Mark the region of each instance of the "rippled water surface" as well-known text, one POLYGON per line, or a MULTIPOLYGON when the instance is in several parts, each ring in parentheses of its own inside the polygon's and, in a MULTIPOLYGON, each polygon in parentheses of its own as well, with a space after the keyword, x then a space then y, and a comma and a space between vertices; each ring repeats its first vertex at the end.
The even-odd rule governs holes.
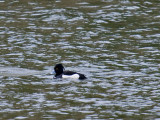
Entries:
POLYGON ((160 0, 135 1, 129 0, 42 0, 9 0, 0 0, 0 89, 0 118, 4 120, 8 119, 12 120, 17 119, 43 120, 58 119, 62 120, 67 119, 115 119, 134 120, 151 119, 160 120, 160 0), (80 72, 86 75, 88 79, 83 81, 67 79, 53 79, 52 71, 55 63, 63 63, 66 69, 80 72))

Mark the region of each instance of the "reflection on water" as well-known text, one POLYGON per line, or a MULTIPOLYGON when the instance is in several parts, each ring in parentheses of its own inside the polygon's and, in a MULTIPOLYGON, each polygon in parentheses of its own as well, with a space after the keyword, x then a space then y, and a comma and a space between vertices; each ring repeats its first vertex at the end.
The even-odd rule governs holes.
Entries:
POLYGON ((158 119, 160 116, 160 99, 159 101, 160 92, 159 79, 160 75, 159 71, 160 67, 159 63, 160 57, 159 39, 160 35, 159 18, 160 5, 159 1, 129 1, 125 0, 119 1, 108 0, 76 1, 72 0, 66 1, 62 0, 52 1, 18 1, 20 0, 6 2, 2 0, 0 3, 0 40, 1 38, 0 48, 0 115, 2 119, 158 119), (88 79, 84 81, 64 79, 53 79, 52 71, 53 67, 56 63, 63 63, 67 70, 71 70, 80 72, 87 75, 88 79))

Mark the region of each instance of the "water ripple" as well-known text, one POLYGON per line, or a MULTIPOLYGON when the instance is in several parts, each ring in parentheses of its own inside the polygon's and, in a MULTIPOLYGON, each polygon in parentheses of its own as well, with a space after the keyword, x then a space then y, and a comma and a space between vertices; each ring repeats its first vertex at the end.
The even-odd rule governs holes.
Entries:
POLYGON ((55 1, 43 1, 39 2, 33 1, 15 1, 5 2, 2 0, 0 13, 1 23, 0 32, 1 36, 0 51, 0 98, 1 106, 0 115, 2 119, 92 119, 146 119, 158 119, 160 115, 159 112, 159 98, 160 92, 159 79, 160 75, 159 70, 160 69, 159 60, 160 51, 159 46, 160 29, 159 24, 159 11, 160 5, 158 1, 144 1, 146 2, 124 0, 120 1, 115 1, 111 0, 107 1, 103 0, 99 1, 63 1, 59 0, 55 1), (56 63, 63 63, 66 70, 70 70, 77 71, 86 75, 88 79, 84 81, 65 79, 53 79, 53 75, 50 74, 56 63))

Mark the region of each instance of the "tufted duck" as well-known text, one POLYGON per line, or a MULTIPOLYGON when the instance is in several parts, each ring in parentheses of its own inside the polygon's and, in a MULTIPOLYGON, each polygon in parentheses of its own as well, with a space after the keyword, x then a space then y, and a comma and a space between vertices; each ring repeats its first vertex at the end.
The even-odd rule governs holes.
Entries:
POLYGON ((85 75, 75 72, 71 71, 64 71, 64 68, 62 64, 56 64, 54 68, 54 72, 56 73, 54 78, 69 78, 80 79, 81 80, 86 79, 85 75))

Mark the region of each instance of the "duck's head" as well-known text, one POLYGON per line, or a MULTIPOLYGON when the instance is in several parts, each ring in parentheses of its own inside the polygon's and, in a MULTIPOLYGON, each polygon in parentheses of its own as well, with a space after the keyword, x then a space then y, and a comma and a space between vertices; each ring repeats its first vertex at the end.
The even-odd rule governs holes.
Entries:
POLYGON ((56 64, 54 68, 54 73, 55 71, 56 75, 59 75, 63 73, 64 69, 64 68, 62 64, 56 64))

